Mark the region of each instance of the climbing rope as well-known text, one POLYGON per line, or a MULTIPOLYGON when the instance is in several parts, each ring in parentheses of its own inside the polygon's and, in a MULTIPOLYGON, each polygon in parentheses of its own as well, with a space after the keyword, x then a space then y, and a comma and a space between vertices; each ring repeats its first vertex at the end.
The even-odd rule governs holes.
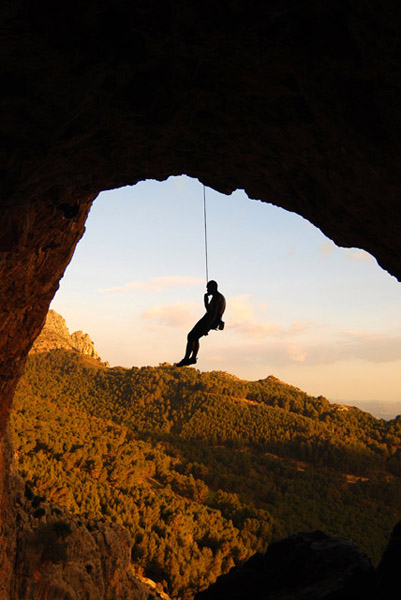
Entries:
POLYGON ((203 201, 204 223, 204 234, 205 256, 205 260, 206 280, 206 284, 207 284, 209 280, 208 273, 208 256, 207 235, 207 224, 206 203, 206 198, 205 185, 203 185, 203 201))

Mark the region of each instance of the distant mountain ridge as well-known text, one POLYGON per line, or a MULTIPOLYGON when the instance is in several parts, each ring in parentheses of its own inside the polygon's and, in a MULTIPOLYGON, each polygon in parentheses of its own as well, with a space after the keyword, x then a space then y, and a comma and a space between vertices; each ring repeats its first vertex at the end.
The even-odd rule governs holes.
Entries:
POLYGON ((102 362, 100 357, 95 348, 94 343, 88 334, 80 330, 74 332, 70 334, 64 318, 58 313, 51 309, 47 315, 45 324, 40 334, 31 349, 31 353, 40 353, 58 349, 71 350, 75 350, 84 355, 92 358, 100 362, 102 362))

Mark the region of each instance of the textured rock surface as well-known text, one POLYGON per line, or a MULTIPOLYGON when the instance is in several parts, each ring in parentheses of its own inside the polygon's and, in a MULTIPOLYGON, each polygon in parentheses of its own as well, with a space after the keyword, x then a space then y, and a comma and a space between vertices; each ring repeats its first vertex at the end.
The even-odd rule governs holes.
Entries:
POLYGON ((17 547, 15 577, 13 583, 12 599, 25 600, 156 600, 158 595, 137 579, 130 570, 131 541, 127 530, 121 526, 81 519, 62 510, 33 495, 29 488, 25 488, 21 480, 16 477, 17 547))
POLYGON ((74 349, 83 354, 100 361, 100 357, 95 349, 94 344, 88 334, 81 331, 77 331, 70 334, 66 324, 65 319, 54 310, 49 310, 44 326, 40 334, 34 343, 30 353, 45 352, 55 349, 65 349, 69 350, 74 349))
POLYGON ((356 545, 346 539, 332 538, 320 532, 315 532, 295 535, 270 545, 265 555, 255 555, 241 568, 234 568, 226 575, 220 577, 208 590, 197 594, 196 600, 295 600, 353 600, 358 597, 367 600, 378 600, 374 570, 368 557, 360 552, 356 545))
MULTIPOLYGON (((0 438, 5 435, 12 396, 27 353, 43 325, 48 306, 84 228, 84 222, 91 203, 99 191, 149 178, 163 179, 172 174, 187 173, 222 192, 244 187, 249 196, 295 211, 312 221, 340 245, 363 247, 374 255, 383 267, 401 278, 400 152, 401 148, 401 85, 399 67, 401 40, 401 4, 395 0, 302 1, 280 0, 265 3, 173 1, 63 0, 34 2, 6 0, 0 6, 2 59, 0 69, 2 86, 0 136, 1 177, 0 230, 0 438)), ((12 542, 6 537, 3 512, 0 518, 0 549, 12 542)), ((0 550, 0 573, 7 582, 8 556, 0 550)), ((1 475, 2 494, 7 494, 6 475, 1 475)), ((6 454, 0 455, 0 466, 9 464, 6 454)))
MULTIPOLYGON (((122 3, 115 0, 87 0, 83 9, 80 3, 62 0, 56 4, 43 0, 37 3, 5 1, 1 10, 4 40, 2 123, 3 194, 29 218, 28 208, 46 196, 67 218, 73 216, 82 197, 94 196, 102 189, 185 172, 224 192, 243 187, 250 197, 272 202, 305 215, 341 244, 361 246, 375 254, 383 266, 401 276, 399 195, 401 176, 398 169, 401 139, 399 55, 401 8, 397 1, 297 2, 288 0, 250 5, 244 0, 221 3, 217 11, 213 4, 187 1, 122 3)), ((6 251, 22 224, 12 217, 3 222, 0 245, 6 251)))
POLYGON ((15 535, 16 529, 13 486, 11 482, 13 468, 11 440, 7 430, 4 435, 0 438, 0 544, 0 599, 7 599, 14 567, 16 540, 15 535))
MULTIPOLYGON (((72 217, 66 216, 58 207, 61 196, 52 200, 44 193, 43 198, 34 203, 34 198, 24 204, 23 200, 0 210, 1 231, 9 230, 0 253, 0 470, 0 480, 1 508, 12 505, 8 483, 9 479, 10 453, 6 436, 12 399, 18 379, 22 372, 29 349, 42 328, 50 302, 58 287, 58 283, 72 255, 75 246, 84 231, 84 222, 92 200, 83 198, 78 210, 72 217)), ((9 599, 8 583, 11 578, 10 566, 14 561, 9 552, 15 544, 14 529, 8 508, 0 511, 0 590, 5 590, 1 600, 9 599)), ((64 194, 67 199, 70 190, 64 194)))

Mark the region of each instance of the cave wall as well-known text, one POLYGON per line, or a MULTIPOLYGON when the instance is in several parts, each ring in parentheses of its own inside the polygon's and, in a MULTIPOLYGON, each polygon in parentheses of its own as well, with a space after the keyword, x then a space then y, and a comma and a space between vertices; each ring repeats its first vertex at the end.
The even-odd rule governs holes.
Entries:
MULTIPOLYGON (((401 56, 401 5, 395 1, 363 0, 275 0, 256 7, 243 0, 198 3, 192 0, 124 2, 120 0, 4 1, 0 7, 2 60, 0 69, 2 86, 0 135, 1 177, 0 224, 0 436, 4 450, 0 457, 1 491, 0 546, 13 538, 8 477, 10 450, 5 437, 13 392, 28 351, 43 323, 48 307, 82 232, 91 202, 100 191, 151 178, 162 180, 173 174, 187 174, 224 193, 243 187, 250 197, 272 203, 303 215, 340 245, 366 248, 391 274, 401 278, 400 144, 401 130, 399 61, 401 56)), ((0 552, 0 589, 6 598, 10 567, 10 553, 0 552)))
POLYGON ((82 198, 78 209, 71 216, 67 209, 68 198, 59 196, 56 202, 42 199, 27 206, 10 207, 2 215, 2 232, 8 235, 3 237, 3 247, 0 253, 0 292, 1 296, 0 309, 0 513, 0 599, 8 600, 11 578, 14 568, 15 546, 15 515, 13 499, 13 480, 10 476, 13 465, 13 454, 8 429, 8 422, 12 399, 18 379, 22 372, 27 354, 35 338, 41 330, 50 302, 58 287, 58 283, 71 257, 76 244, 84 231, 84 222, 91 204, 90 199, 82 198))

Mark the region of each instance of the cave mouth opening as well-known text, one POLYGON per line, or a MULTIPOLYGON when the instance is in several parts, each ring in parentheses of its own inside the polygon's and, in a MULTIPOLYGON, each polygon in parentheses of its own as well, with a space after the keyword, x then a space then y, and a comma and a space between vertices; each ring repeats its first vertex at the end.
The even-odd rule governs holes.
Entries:
MULTIPOLYGON (((227 329, 222 333, 213 332, 201 342, 198 367, 203 370, 225 370, 245 379, 261 379, 271 374, 314 395, 324 395, 336 402, 362 405, 367 401, 396 401, 398 392, 396 371, 401 367, 401 358, 396 349, 401 333, 391 333, 401 299, 401 288, 365 251, 338 248, 313 225, 298 215, 266 203, 250 200, 242 190, 227 196, 207 187, 210 278, 216 279, 229 302, 226 314, 227 329), (383 399, 383 380, 389 383, 383 399)), ((173 363, 182 358, 187 331, 203 313, 204 273, 203 207, 202 186, 197 180, 184 176, 173 176, 164 181, 145 180, 133 186, 102 192, 95 201, 87 222, 86 231, 51 306, 66 318, 69 327, 89 332, 101 357, 112 365, 137 366, 146 364, 173 363)))

